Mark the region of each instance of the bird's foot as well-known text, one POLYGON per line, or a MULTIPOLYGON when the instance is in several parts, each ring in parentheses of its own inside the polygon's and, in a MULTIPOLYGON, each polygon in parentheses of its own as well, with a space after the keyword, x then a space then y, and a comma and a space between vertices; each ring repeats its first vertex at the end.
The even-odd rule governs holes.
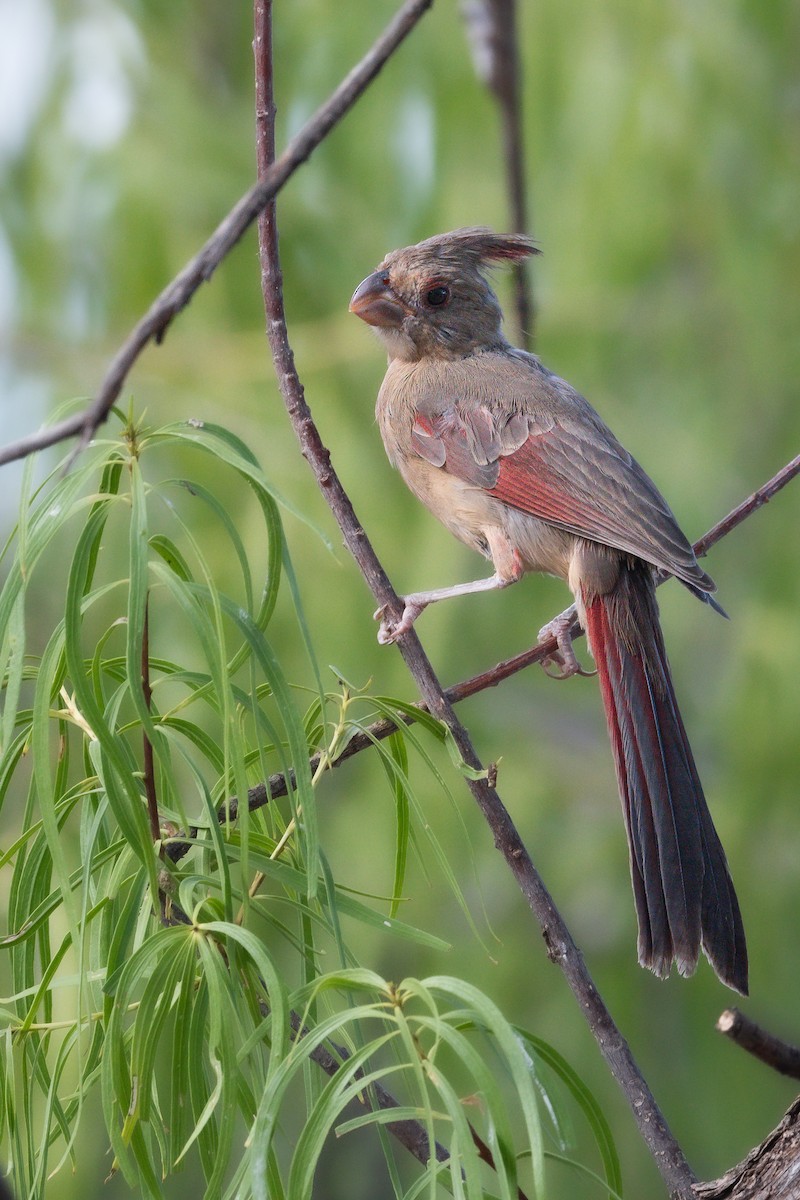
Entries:
POLYGON ((404 606, 402 614, 399 619, 388 611, 388 606, 384 605, 373 614, 375 620, 381 620, 377 636, 378 642, 383 645, 392 644, 413 628, 414 623, 428 604, 419 602, 414 596, 401 597, 404 606))
POLYGON ((539 643, 552 639, 556 640, 558 649, 542 661, 542 666, 546 674, 551 678, 559 680, 567 679, 576 674, 587 677, 595 675, 597 671, 587 671, 582 667, 575 654, 571 631, 575 616, 575 608, 570 608, 552 620, 539 631, 538 638, 539 643), (556 667, 557 671, 549 670, 550 666, 556 667))

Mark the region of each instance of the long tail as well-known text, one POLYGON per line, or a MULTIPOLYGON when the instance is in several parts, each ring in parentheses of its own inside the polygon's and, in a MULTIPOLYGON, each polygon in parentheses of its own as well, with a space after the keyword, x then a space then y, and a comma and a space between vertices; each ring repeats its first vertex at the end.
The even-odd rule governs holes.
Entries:
POLYGON ((629 842, 631 873, 639 928, 638 961, 661 977, 668 975, 674 960, 682 974, 693 973, 701 947, 723 983, 746 995, 748 988, 747 950, 740 911, 724 853, 709 812, 677 704, 660 627, 651 571, 643 563, 624 563, 614 589, 605 596, 584 596, 587 632, 598 671, 629 842))

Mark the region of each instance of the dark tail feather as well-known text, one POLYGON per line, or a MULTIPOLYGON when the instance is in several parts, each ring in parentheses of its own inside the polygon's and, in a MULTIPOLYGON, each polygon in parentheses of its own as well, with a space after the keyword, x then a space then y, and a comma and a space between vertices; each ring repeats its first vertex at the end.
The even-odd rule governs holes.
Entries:
POLYGON ((660 976, 668 975, 674 960, 682 974, 693 973, 701 947, 722 981, 746 995, 748 988, 747 952, 741 915, 722 846, 712 822, 677 705, 659 622, 652 575, 644 564, 623 565, 615 588, 607 595, 584 598, 588 636, 597 667, 612 746, 629 843, 631 873, 639 927, 639 961, 660 976))

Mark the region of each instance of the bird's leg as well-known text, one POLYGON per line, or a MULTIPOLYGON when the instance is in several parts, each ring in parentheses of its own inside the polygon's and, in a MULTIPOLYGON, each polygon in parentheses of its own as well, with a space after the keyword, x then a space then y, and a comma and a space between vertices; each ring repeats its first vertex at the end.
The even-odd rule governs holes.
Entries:
POLYGON ((409 631, 418 617, 427 606, 443 599, 505 588, 519 580, 524 572, 522 560, 517 550, 498 527, 484 530, 484 537, 496 570, 492 577, 423 592, 414 593, 403 597, 404 609, 399 621, 388 613, 384 605, 374 613, 374 618, 381 621, 378 633, 378 641, 382 644, 390 644, 409 631))
POLYGON ((558 651, 541 662, 546 674, 555 679, 566 679, 576 674, 589 677, 596 674, 596 671, 586 671, 579 662, 574 651, 571 629, 576 617, 576 607, 572 606, 548 622, 538 633, 538 643, 554 638, 557 642, 558 651), (548 670, 548 664, 553 664, 560 668, 557 674, 548 670))
POLYGON ((510 579, 502 579, 496 574, 488 578, 417 593, 410 594, 403 597, 404 609, 399 621, 387 614, 385 605, 375 612, 374 618, 381 621, 378 636, 379 644, 390 644, 409 631, 418 617, 429 605, 448 598, 505 588, 516 580, 510 579))

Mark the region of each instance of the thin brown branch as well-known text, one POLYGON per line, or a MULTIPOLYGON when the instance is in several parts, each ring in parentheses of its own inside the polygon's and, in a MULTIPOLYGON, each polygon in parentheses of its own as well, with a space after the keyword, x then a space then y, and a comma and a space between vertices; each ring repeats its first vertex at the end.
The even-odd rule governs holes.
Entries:
MULTIPOLYGON (((561 967, 607 1062, 627 1098, 635 1120, 672 1195, 689 1198, 694 1177, 625 1041, 597 990, 566 925, 536 869, 496 789, 490 783, 468 735, 449 702, 413 629, 397 645, 430 712, 446 724, 465 763, 478 774, 466 781, 526 899, 540 925, 551 959, 561 967)), ((285 319, 277 233, 273 213, 259 222, 259 243, 267 332, 279 387, 302 451, 340 528, 344 538, 378 604, 400 616, 401 604, 355 513, 312 418, 294 362, 285 319)), ((273 134, 265 128, 272 110, 268 79, 262 83, 257 108, 257 139, 260 170, 268 163, 273 134)), ((268 69, 262 58, 260 69, 268 69)))
POLYGON ((60 422, 0 448, 0 466, 75 436, 79 438, 73 457, 89 442, 106 419, 133 365, 149 342, 162 340, 172 320, 189 302, 202 283, 206 282, 253 222, 298 168, 350 109, 431 5, 434 0, 407 0, 367 53, 286 147, 284 151, 259 178, 257 183, 238 201, 202 248, 160 294, 133 330, 112 361, 95 398, 85 409, 60 422))
MULTIPOLYGON (((259 175, 268 170, 275 154, 275 108, 273 92, 272 47, 272 0, 255 0, 255 35, 257 158, 259 175)), ((288 371, 294 369, 288 342, 281 339, 281 325, 285 331, 274 202, 270 202, 259 219, 259 241, 262 269, 262 279, 268 316, 268 329, 274 354, 280 354, 288 371), (278 302, 274 302, 274 282, 277 277, 278 302)), ((427 1165, 430 1158, 430 1140, 422 1122, 407 1119, 388 1123, 387 1129, 422 1165, 427 1165)), ((334 1075, 349 1056, 345 1048, 334 1045, 335 1055, 322 1045, 315 1047, 311 1054, 311 1059, 329 1075, 334 1075)), ((362 1094, 362 1104, 374 1100, 380 1110, 387 1110, 398 1107, 398 1102, 381 1084, 376 1083, 362 1094)), ((434 1142, 435 1155, 438 1162, 449 1161, 450 1153, 438 1142, 434 1142)), ((301 1037, 307 1033, 296 1014, 292 1013, 291 1021, 296 1034, 301 1037)), ((387 721, 388 732, 395 727, 387 721)), ((269 796, 264 788, 264 803, 269 796)), ((286 787, 286 780, 283 776, 281 781, 286 787)))
POLYGON ((785 1041, 768 1031, 736 1008, 724 1010, 717 1022, 717 1029, 743 1049, 777 1072, 795 1079, 800 1079, 800 1048, 785 1041))
MULTIPOLYGON (((517 28, 517 0, 462 0, 462 8, 476 72, 496 99, 501 121, 506 180, 512 230, 524 234, 528 232, 526 172, 522 123, 522 77, 517 28)), ((535 307, 528 266, 521 261, 512 266, 519 339, 523 348, 531 349, 534 341, 535 307)))
POLYGON ((800 473, 800 455, 798 455, 749 497, 730 512, 693 545, 697 557, 704 557, 710 548, 728 534, 754 512, 767 503, 787 484, 800 473))

